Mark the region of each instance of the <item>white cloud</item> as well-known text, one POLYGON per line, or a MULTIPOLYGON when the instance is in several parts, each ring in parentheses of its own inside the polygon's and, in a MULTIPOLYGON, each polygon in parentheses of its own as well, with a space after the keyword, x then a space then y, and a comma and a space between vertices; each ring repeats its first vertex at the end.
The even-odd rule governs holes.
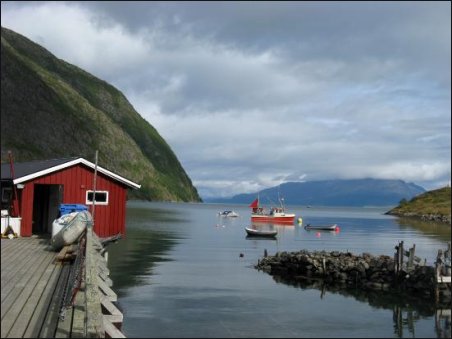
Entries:
POLYGON ((123 27, 117 24, 106 27, 99 27, 96 22, 96 16, 83 8, 63 2, 36 4, 26 7, 22 7, 7 9, 5 15, 2 10, 2 25, 26 36, 47 49, 58 57, 76 65, 102 78, 108 78, 110 73, 119 74, 136 71, 136 67, 142 67, 149 53, 148 46, 139 36, 133 36, 126 32, 123 27))
POLYGON ((118 3, 114 6, 99 2, 90 3, 50 2, 25 4, 2 2, 2 25, 27 36, 66 61, 71 62, 118 87, 142 116, 154 125, 171 146, 201 194, 222 196, 254 191, 286 181, 369 177, 406 180, 431 186, 450 180, 451 115, 450 110, 450 11, 445 15, 444 4, 348 4, 332 3, 327 7, 301 3, 261 4, 261 14, 268 18, 264 26, 254 20, 253 6, 242 3, 242 11, 232 10, 228 4, 200 3, 197 12, 183 3, 118 3))

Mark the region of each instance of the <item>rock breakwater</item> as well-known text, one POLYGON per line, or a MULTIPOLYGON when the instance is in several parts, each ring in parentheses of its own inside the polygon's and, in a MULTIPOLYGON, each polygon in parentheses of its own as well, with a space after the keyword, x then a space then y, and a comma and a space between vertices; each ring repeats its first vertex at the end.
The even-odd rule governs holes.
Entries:
POLYGON ((435 268, 430 266, 417 265, 408 272, 402 270, 396 271, 396 263, 392 257, 385 255, 375 256, 368 253, 358 255, 348 252, 331 251, 333 252, 319 251, 310 252, 305 250, 295 252, 278 252, 273 256, 266 256, 259 261, 255 268, 262 270, 272 275, 281 277, 285 280, 314 279, 320 279, 328 286, 334 286, 344 288, 356 288, 364 290, 380 290, 414 294, 418 297, 434 300, 439 297, 442 303, 450 304, 451 298, 450 284, 437 284, 435 268))

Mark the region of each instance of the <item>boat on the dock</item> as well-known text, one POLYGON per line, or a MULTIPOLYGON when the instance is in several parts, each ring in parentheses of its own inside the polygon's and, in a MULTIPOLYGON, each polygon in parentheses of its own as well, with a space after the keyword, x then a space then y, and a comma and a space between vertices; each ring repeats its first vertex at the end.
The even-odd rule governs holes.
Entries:
POLYGON ((92 225, 93 221, 91 214, 87 211, 79 211, 66 214, 55 220, 52 225, 52 230, 51 245, 55 250, 59 250, 65 246, 73 243, 77 241, 80 236, 85 230, 88 226, 92 225))
POLYGON ((291 213, 287 213, 285 207, 283 203, 283 199, 279 199, 280 207, 271 207, 267 213, 264 208, 259 206, 259 196, 248 207, 252 208, 251 215, 251 221, 254 222, 274 223, 289 224, 293 224, 295 218, 295 214, 291 213))
POLYGON ((337 231, 339 230, 339 226, 337 224, 325 225, 315 225, 307 224, 304 228, 307 230, 320 230, 333 231, 337 231))
POLYGON ((273 238, 276 237, 277 233, 278 233, 277 230, 271 230, 255 229, 247 227, 245 227, 245 229, 247 233, 248 236, 259 237, 273 238))

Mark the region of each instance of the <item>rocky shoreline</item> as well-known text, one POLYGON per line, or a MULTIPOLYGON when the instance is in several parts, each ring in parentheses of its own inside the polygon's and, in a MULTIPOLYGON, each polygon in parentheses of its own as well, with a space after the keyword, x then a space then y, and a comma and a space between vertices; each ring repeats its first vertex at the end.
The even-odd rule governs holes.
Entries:
POLYGON ((305 250, 295 252, 278 252, 273 256, 264 256, 254 267, 266 272, 280 280, 296 282, 308 279, 314 281, 321 281, 325 286, 346 289, 358 289, 366 291, 387 291, 414 296, 434 303, 438 302, 449 307, 451 303, 451 284, 437 284, 435 268, 430 266, 417 265, 408 272, 403 270, 396 272, 396 264, 393 258, 385 255, 375 256, 368 253, 357 255, 348 252, 344 253, 336 251, 329 252, 323 251, 310 252, 305 250))
POLYGON ((423 221, 429 221, 443 223, 451 224, 451 215, 431 214, 424 214, 420 215, 412 212, 400 213, 390 211, 384 214, 391 215, 401 217, 414 218, 419 219, 423 221))

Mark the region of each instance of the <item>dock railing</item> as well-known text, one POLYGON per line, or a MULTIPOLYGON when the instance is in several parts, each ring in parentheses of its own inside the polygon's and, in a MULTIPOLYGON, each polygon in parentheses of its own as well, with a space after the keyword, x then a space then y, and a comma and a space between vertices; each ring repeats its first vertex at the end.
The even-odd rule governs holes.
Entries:
POLYGON ((125 338, 125 336, 121 331, 123 315, 113 303, 117 301, 117 294, 111 289, 112 283, 107 266, 106 256, 107 252, 97 236, 90 227, 87 231, 86 264, 86 314, 87 318, 86 331, 86 336, 93 338, 103 338, 107 337, 114 338, 125 338))
MULTIPOLYGON (((117 295, 111 288, 113 283, 109 276, 109 270, 107 267, 107 251, 98 237, 92 229, 92 227, 88 227, 85 233, 80 240, 78 245, 78 249, 75 261, 71 266, 68 282, 65 287, 67 289, 66 294, 67 298, 63 298, 62 306, 60 314, 60 320, 58 324, 56 333, 59 337, 70 333, 70 337, 101 338, 125 338, 125 336, 121 331, 123 316, 114 303, 117 301, 117 295), (80 281, 70 277, 74 276, 79 277, 78 271, 82 272, 80 281)), ((66 255, 63 253, 62 258, 66 255)))

